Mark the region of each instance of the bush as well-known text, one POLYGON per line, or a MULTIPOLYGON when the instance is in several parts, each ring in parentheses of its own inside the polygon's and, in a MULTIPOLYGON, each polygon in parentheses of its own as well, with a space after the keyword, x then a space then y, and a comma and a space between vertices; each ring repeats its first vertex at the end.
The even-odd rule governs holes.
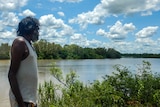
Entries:
POLYGON ((51 73, 61 84, 60 86, 56 84, 55 86, 53 82, 46 82, 39 87, 39 101, 40 107, 140 107, 147 107, 145 106, 152 107, 156 107, 160 106, 160 75, 156 74, 152 74, 151 68, 151 64, 149 62, 143 61, 142 65, 139 66, 137 70, 138 74, 134 74, 128 70, 128 68, 121 65, 115 65, 114 67, 116 71, 112 75, 108 75, 104 76, 102 81, 95 80, 94 82, 89 84, 85 85, 81 82, 78 79, 78 77, 74 71, 72 71, 68 74, 64 78, 61 70, 53 65, 51 69, 51 73), (62 96, 59 98, 55 97, 56 89, 60 89, 62 92, 62 96))

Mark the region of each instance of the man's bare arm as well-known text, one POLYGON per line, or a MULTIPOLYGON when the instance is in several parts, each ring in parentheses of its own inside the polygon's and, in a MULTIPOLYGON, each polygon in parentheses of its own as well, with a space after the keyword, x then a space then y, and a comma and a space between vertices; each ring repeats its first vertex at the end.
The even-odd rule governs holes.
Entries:
POLYGON ((23 101, 23 99, 20 92, 19 86, 17 80, 16 75, 18 71, 22 58, 23 55, 25 50, 25 44, 23 40, 16 39, 13 43, 11 50, 11 60, 8 76, 11 88, 12 91, 16 99, 19 106, 20 107, 25 107, 23 101))

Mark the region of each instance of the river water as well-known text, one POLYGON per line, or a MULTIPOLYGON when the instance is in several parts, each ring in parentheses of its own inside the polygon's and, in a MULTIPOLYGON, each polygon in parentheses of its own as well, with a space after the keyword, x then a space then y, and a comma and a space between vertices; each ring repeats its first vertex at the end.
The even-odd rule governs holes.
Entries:
MULTIPOLYGON (((87 83, 91 82, 95 80, 101 80, 103 75, 104 76, 107 75, 111 75, 113 71, 114 71, 113 66, 117 64, 121 64, 121 65, 125 66, 131 70, 131 72, 136 73, 137 73, 137 67, 142 64, 142 61, 149 61, 151 64, 151 68, 154 74, 155 72, 160 73, 159 67, 160 61, 160 59, 154 58, 144 58, 146 59, 140 58, 123 58, 119 59, 94 59, 76 60, 40 60, 38 61, 39 75, 39 83, 44 83, 42 82, 51 80, 56 82, 55 78, 53 78, 50 74, 50 70, 49 70, 53 62, 54 63, 55 63, 57 67, 58 67, 63 71, 64 75, 68 73, 68 72, 72 70, 76 72, 79 77, 79 80, 85 83, 87 83)), ((8 93, 9 89, 9 85, 7 76, 9 63, 9 60, 0 60, 0 107, 10 107, 9 104, 8 93)))

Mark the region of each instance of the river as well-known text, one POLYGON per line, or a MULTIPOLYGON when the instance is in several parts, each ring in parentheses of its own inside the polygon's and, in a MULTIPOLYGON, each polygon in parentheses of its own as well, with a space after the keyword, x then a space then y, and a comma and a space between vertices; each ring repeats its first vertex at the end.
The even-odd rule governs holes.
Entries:
MULTIPOLYGON (((79 76, 79 80, 85 83, 87 83, 91 82, 95 80, 101 80, 103 75, 104 76, 107 75, 111 75, 113 71, 114 71, 113 66, 117 64, 120 64, 129 68, 133 73, 137 73, 137 69, 138 65, 141 65, 143 60, 148 61, 151 63, 151 68, 154 74, 155 72, 160 73, 159 67, 160 61, 160 59, 156 58, 144 58, 146 59, 140 58, 123 58, 119 59, 94 59, 76 60, 40 60, 38 61, 39 75, 39 83, 43 83, 45 81, 50 81, 48 80, 56 81, 50 74, 49 70, 53 62, 54 63, 55 63, 57 67, 58 67, 63 71, 64 75, 68 73, 69 71, 74 70, 77 74, 79 76)), ((0 101, 0 107, 10 107, 9 104, 8 94, 9 86, 7 75, 8 72, 9 60, 0 60, 0 101)))

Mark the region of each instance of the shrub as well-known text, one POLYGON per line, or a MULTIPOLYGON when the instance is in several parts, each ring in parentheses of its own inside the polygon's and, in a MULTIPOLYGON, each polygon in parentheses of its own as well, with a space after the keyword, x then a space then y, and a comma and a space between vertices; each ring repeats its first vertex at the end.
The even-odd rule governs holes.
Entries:
POLYGON ((112 74, 113 75, 108 75, 104 76, 102 81, 96 80, 92 82, 94 83, 84 84, 78 80, 78 77, 74 71, 70 71, 64 78, 61 70, 53 65, 51 69, 51 75, 52 75, 62 84, 60 85, 54 85, 54 83, 50 81, 40 85, 39 90, 39 101, 40 107, 147 107, 156 107, 160 106, 160 75, 156 74, 152 74, 151 68, 151 64, 149 62, 143 61, 142 65, 139 65, 138 69, 137 70, 138 74, 133 74, 133 73, 129 71, 127 67, 120 65, 115 65, 114 68, 117 71, 112 74), (59 89, 62 91, 62 95, 59 99, 55 95, 57 89, 59 89))

